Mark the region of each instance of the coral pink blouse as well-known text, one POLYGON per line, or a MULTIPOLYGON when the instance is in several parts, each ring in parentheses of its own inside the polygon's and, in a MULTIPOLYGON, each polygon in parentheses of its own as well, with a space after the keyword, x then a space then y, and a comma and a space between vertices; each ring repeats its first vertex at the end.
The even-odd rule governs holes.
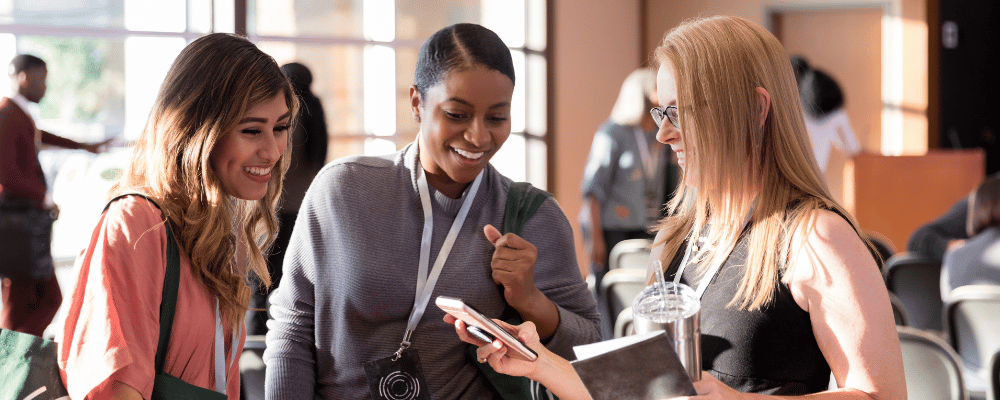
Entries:
MULTIPOLYGON (((59 366, 63 380, 72 399, 106 398, 110 392, 110 383, 116 380, 135 388, 146 399, 151 397, 155 373, 155 356, 159 333, 159 314, 166 263, 166 234, 161 211, 142 197, 131 196, 113 202, 95 229, 88 246, 77 260, 78 278, 70 300, 67 319, 59 343, 59 366)), ((164 367, 166 373, 200 387, 215 390, 214 356, 215 352, 216 302, 203 285, 193 277, 188 256, 181 249, 180 280, 175 315, 164 367)), ((238 400, 240 396, 239 359, 231 363, 233 351, 240 355, 246 338, 242 328, 239 343, 232 344, 233 329, 224 319, 226 392, 230 400, 238 400)))

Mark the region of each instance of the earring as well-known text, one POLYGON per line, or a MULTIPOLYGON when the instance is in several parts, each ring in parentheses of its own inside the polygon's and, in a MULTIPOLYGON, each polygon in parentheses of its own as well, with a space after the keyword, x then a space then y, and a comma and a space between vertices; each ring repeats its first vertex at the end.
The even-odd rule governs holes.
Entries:
POLYGON ((420 123, 421 121, 419 114, 414 114, 414 118, 417 123, 420 123))

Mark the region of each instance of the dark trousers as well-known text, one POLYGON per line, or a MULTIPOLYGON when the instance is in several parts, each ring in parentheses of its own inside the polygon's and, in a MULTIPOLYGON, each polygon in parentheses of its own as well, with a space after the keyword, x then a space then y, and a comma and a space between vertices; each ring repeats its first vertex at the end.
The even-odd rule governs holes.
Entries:
POLYGON ((54 272, 50 276, 40 279, 2 279, 2 298, 3 308, 0 314, 0 328, 12 330, 30 334, 41 337, 46 327, 50 324, 58 310, 62 301, 62 295, 54 272))
POLYGON ((278 235, 267 259, 272 285, 268 288, 262 288, 256 276, 252 274, 250 280, 253 293, 246 318, 246 331, 248 335, 264 335, 267 331, 266 322, 269 317, 267 310, 268 305, 267 300, 272 291, 278 287, 283 273, 283 261, 297 215, 297 213, 278 212, 279 231, 278 235))

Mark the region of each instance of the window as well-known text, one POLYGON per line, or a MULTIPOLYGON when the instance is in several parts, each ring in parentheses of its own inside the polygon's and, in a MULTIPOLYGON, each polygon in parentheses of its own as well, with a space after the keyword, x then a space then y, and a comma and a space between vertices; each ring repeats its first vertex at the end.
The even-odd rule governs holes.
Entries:
MULTIPOLYGON (((282 64, 295 61, 310 67, 314 77, 312 89, 323 102, 330 132, 328 159, 359 154, 380 154, 395 151, 415 139, 418 129, 409 112, 409 93, 420 45, 438 29, 459 22, 479 23, 497 32, 512 51, 517 76, 512 111, 512 134, 492 162, 505 176, 546 188, 547 78, 546 0, 157 0, 0 0, 0 60, 6 63, 17 53, 31 53, 47 61, 49 90, 41 105, 40 128, 80 141, 93 142, 115 137, 121 145, 139 137, 160 84, 174 58, 187 43, 208 32, 242 32, 244 20, 247 36, 282 64)), ((53 254, 56 259, 72 259, 88 239, 105 200, 106 191, 117 178, 113 171, 127 163, 129 151, 119 148, 97 157, 80 151, 46 150, 40 155, 54 199, 63 213, 54 228, 53 254)))
POLYGON ((328 157, 332 159, 355 154, 380 154, 395 151, 415 139, 418 129, 409 111, 409 94, 419 48, 427 38, 441 28, 459 22, 479 23, 497 32, 512 51, 517 75, 512 114, 512 134, 492 162, 503 174, 515 180, 527 180, 540 187, 546 187, 546 102, 547 68, 545 54, 545 0, 444 0, 431 2, 380 0, 248 0, 248 36, 281 64, 296 61, 309 67, 313 75, 313 92, 324 102, 330 139, 328 157))

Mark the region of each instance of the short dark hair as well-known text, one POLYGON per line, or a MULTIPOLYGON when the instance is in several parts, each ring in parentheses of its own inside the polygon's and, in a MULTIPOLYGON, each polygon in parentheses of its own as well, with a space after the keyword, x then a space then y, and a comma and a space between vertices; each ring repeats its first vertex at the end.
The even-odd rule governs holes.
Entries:
POLYGON ((39 67, 45 67, 46 65, 45 61, 35 56, 28 54, 21 54, 14 57, 9 64, 8 76, 14 76, 31 69, 39 67))
POLYGON ((839 85, 833 77, 821 70, 810 67, 805 71, 799 84, 799 91, 803 106, 806 112, 815 117, 822 117, 844 106, 844 95, 839 85))
POLYGON ((414 84, 421 97, 425 97, 427 89, 439 83, 445 74, 455 69, 480 66, 495 70, 507 76, 514 84, 515 76, 511 54, 508 48, 496 33, 480 25, 468 23, 459 23, 439 30, 424 43, 418 56, 415 73, 414 84))
POLYGON ((282 65, 280 68, 282 72, 289 80, 291 82, 297 93, 305 92, 309 92, 313 78, 309 69, 303 64, 297 62, 293 62, 282 65))
POLYGON ((988 177, 971 193, 968 200, 967 234, 971 237, 992 226, 1000 226, 1000 174, 993 174, 988 177))

